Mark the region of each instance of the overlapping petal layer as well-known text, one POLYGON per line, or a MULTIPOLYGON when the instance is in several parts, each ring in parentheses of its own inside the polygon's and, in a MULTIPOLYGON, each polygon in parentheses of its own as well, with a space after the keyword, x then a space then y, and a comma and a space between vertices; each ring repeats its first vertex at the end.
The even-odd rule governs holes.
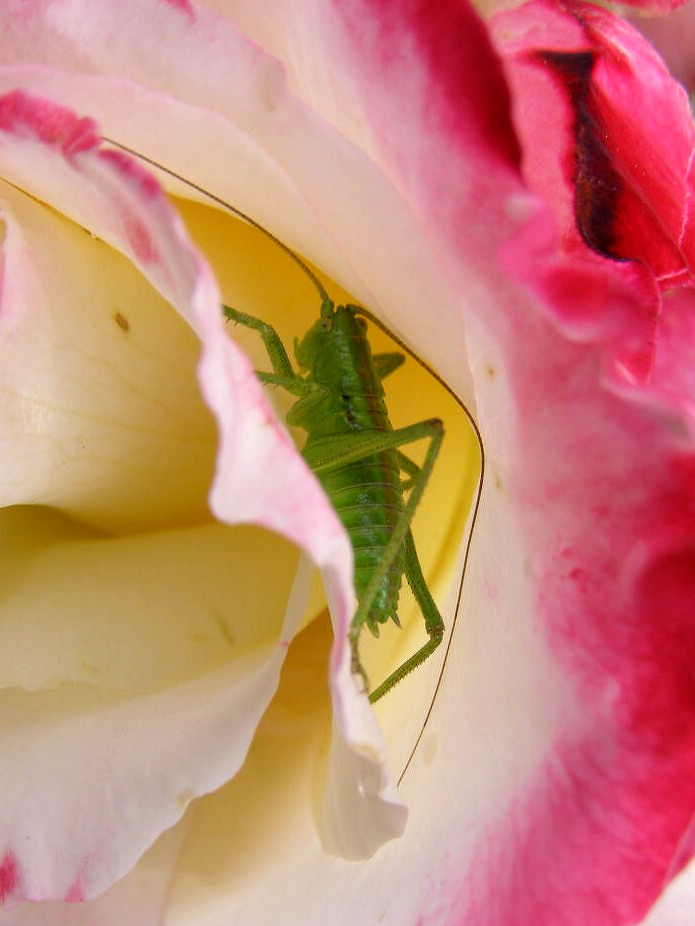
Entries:
MULTIPOLYGON (((309 912, 343 926, 372 922, 501 926, 625 926, 642 918, 666 881, 689 856, 695 756, 692 728, 693 487, 687 234, 691 191, 689 118, 667 77, 631 32, 585 6, 555 14, 547 5, 509 14, 496 38, 509 67, 511 99, 482 24, 460 2, 304 1, 265 17, 263 4, 234 4, 236 23, 285 64, 294 96, 284 88, 277 64, 234 37, 226 4, 216 3, 219 19, 189 4, 140 4, 130 20, 122 4, 50 3, 37 13, 20 4, 5 3, 2 81, 54 93, 100 118, 108 132, 246 209, 329 271, 409 338, 476 410, 485 443, 488 477, 454 645, 426 735, 401 784, 412 809, 406 835, 359 869, 325 857, 300 825, 295 843, 268 850, 262 828, 243 847, 265 863, 238 877, 240 862, 213 797, 195 820, 217 850, 213 859, 193 837, 182 855, 167 914, 172 924, 305 921, 309 912), (604 147, 600 154, 625 182, 613 212, 620 255, 576 233, 577 95, 625 146, 604 147), (661 117, 678 145, 651 143, 643 174, 631 172, 635 125, 599 102, 631 101, 652 89, 666 100, 661 117), (528 87, 553 103, 548 135, 524 130, 528 87), (164 40, 144 55, 144 17, 164 40), (567 77, 567 52, 585 65, 567 77), (642 74, 659 76, 655 86, 640 84, 642 74), (667 278, 681 287, 662 297, 667 278), (528 195, 521 169, 539 198, 528 195)), ((397 724, 399 702, 395 692, 384 719, 397 724)))
MULTIPOLYGON (((616 142, 603 153, 625 182, 618 222, 642 208, 639 221, 620 225, 623 243, 629 230, 646 266, 622 266, 592 251, 576 232, 576 203, 559 184, 537 184, 556 214, 560 240, 552 240, 556 289, 545 289, 545 303, 534 308, 484 261, 511 229, 509 219, 524 208, 524 200, 488 151, 479 166, 480 182, 471 194, 466 183, 476 156, 476 134, 465 129, 466 97, 457 81, 465 67, 447 48, 435 14, 412 5, 410 18, 384 4, 371 30, 365 7, 341 4, 359 60, 342 92, 357 112, 372 114, 360 128, 391 177, 408 189, 464 298, 469 354, 474 360, 479 417, 495 486, 486 509, 506 512, 484 559, 481 533, 469 591, 481 569, 481 601, 468 613, 507 614, 511 623, 524 620, 524 592, 529 609, 527 626, 539 629, 565 673, 561 681, 547 662, 540 671, 563 716, 550 716, 550 747, 532 785, 520 786, 496 828, 479 840, 465 879, 467 831, 440 898, 423 922, 520 923, 629 923, 643 916, 664 881, 690 854, 688 835, 693 807, 691 553, 693 540, 689 376, 693 349, 687 337, 690 223, 692 124, 683 95, 639 38, 614 17, 582 7, 554 18, 548 4, 539 10, 539 35, 527 36, 524 53, 568 52, 567 31, 578 27, 572 51, 591 52, 599 59, 591 92, 616 106, 592 114, 616 142), (643 120, 644 139, 636 135, 635 99, 643 99, 657 126, 643 120), (497 189, 485 202, 485 228, 475 225, 488 183, 497 189), (424 71, 435 89, 419 97, 418 79, 424 71), (584 313, 583 325, 568 324, 568 306, 584 313), (514 592, 505 600, 500 574, 514 592), (465 196, 465 216, 453 189, 465 196), (662 323, 654 324, 663 297, 662 323), (613 97, 618 71, 624 80, 613 97), (639 160, 638 176, 628 169, 639 160)), ((563 185, 572 178, 577 148, 571 97, 563 86, 566 121, 547 135, 525 133, 523 118, 517 118, 526 166, 530 160, 559 165, 563 185)), ((508 249, 507 258, 518 275, 540 287, 548 278, 548 225, 536 220, 530 231, 508 249)), ((527 687, 527 724, 548 730, 548 711, 537 710, 527 687)), ((508 14, 506 33, 533 17, 533 8, 508 14)), ((452 37, 457 13, 438 5, 452 37)), ((548 116, 547 100, 535 86, 537 114, 548 116)), ((452 856, 457 837, 439 830, 452 856)), ((512 82, 514 106, 523 107, 525 97, 512 82)), ((545 60, 546 86, 559 83, 545 60)), ((339 63, 341 46, 336 42, 329 57, 339 63)))
POLYGON ((276 574, 253 621, 242 604, 252 590, 228 568, 241 553, 260 563, 271 554, 272 540, 233 532, 225 523, 254 522, 282 531, 332 571, 337 619, 348 619, 350 551, 336 517, 268 407, 249 364, 225 334, 216 285, 155 181, 122 154, 101 150, 92 124, 46 101, 16 93, 0 99, 6 232, 2 313, 3 364, 3 536, 5 541, 3 615, 3 900, 55 898, 76 901, 102 890, 126 871, 162 830, 176 821, 191 798, 219 786, 239 770, 260 717, 277 687, 280 666, 303 613, 302 601, 285 601, 292 573, 276 574), (161 298, 177 308, 203 342, 200 384, 222 432, 211 499, 220 523, 214 523, 204 508, 214 451, 214 432, 194 380, 198 341, 161 298), (177 508, 181 475, 186 489, 177 508))

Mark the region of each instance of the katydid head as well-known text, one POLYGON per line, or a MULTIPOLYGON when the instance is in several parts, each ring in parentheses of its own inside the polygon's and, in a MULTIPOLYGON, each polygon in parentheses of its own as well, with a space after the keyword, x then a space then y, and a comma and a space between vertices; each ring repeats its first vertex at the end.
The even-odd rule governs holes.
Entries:
POLYGON ((294 337, 294 353, 301 371, 307 371, 312 369, 315 359, 326 344, 332 333, 335 314, 334 306, 330 302, 330 315, 327 310, 329 305, 323 302, 320 317, 309 329, 301 339, 294 337))
POLYGON ((360 307, 355 305, 346 305, 335 307, 333 303, 324 301, 322 305, 320 317, 309 329, 301 339, 295 338, 294 343, 294 352, 300 369, 306 371, 314 369, 316 359, 329 342, 337 338, 346 339, 363 336, 366 324, 363 318, 356 313, 361 312, 360 307))

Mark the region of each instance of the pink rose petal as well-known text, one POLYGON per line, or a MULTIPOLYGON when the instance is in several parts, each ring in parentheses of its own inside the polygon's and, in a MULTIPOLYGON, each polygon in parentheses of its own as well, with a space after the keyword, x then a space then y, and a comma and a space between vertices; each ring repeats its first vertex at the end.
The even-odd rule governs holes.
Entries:
MULTIPOLYGON (((302 611, 293 608, 278 635, 278 644, 252 655, 244 655, 191 683, 150 691, 101 691, 88 687, 5 691, 5 709, 16 718, 16 726, 5 728, 3 754, 15 759, 3 767, 6 853, 3 879, 5 899, 60 897, 73 901, 93 896, 125 872, 160 832, 179 818, 189 798, 219 786, 239 769, 259 718, 277 686, 278 672, 302 611), (159 744, 143 768, 142 743, 154 741, 159 744), (53 800, 59 782, 60 804, 53 800)), ((99 149, 89 125, 47 102, 16 94, 0 102, 5 128, 0 156, 4 176, 46 200, 124 251, 199 330, 205 347, 200 373, 204 391, 219 417, 223 438, 212 497, 220 519, 230 522, 255 521, 282 528, 300 541, 334 574, 336 612, 345 625, 351 601, 349 587, 350 551, 335 515, 266 404, 255 376, 226 334, 215 287, 204 264, 186 240, 180 224, 153 181, 130 161, 99 149), (305 505, 283 510, 282 499, 301 495, 305 505)))
MULTIPOLYGON (((678 272, 679 229, 688 225, 691 179, 686 170, 630 178, 632 216, 643 194, 652 212, 619 236, 649 255, 650 228, 662 233, 650 270, 591 251, 574 226, 568 167, 574 148, 572 87, 536 52, 599 45, 607 68, 616 52, 657 74, 679 154, 690 130, 667 80, 629 35, 606 32, 607 15, 598 12, 591 37, 570 12, 542 6, 538 42, 525 34, 527 10, 517 12, 522 47, 536 51, 534 62, 511 87, 517 131, 533 107, 534 74, 550 107, 547 137, 519 131, 523 168, 530 178, 539 165, 535 202, 522 184, 506 107, 510 98, 479 21, 458 2, 422 5, 353 0, 329 5, 308 0, 273 20, 266 39, 307 101, 316 82, 321 113, 345 133, 338 143, 278 87, 276 70, 251 54, 240 67, 259 81, 222 90, 220 61, 202 32, 212 21, 203 10, 183 39, 178 19, 164 18, 175 68, 141 54, 134 30, 110 51, 108 68, 138 86, 132 94, 139 117, 167 101, 151 154, 165 148, 235 203, 247 204, 221 169, 261 140, 259 183, 248 195, 261 209, 287 176, 274 229, 329 269, 351 261, 339 276, 375 301, 474 404, 485 439, 488 475, 458 631, 424 745, 402 783, 412 808, 405 835, 347 881, 344 868, 303 840, 248 889, 214 878, 214 860, 186 871, 189 884, 211 883, 216 905, 206 924, 286 922, 289 911, 327 911, 338 926, 366 922, 508 926, 575 924, 622 926, 639 921, 691 851, 693 792, 691 599, 693 498, 688 356, 688 289, 661 312, 659 279, 678 272), (179 91, 205 144, 197 162, 188 137, 174 145, 179 91), (283 118, 301 128, 282 149, 283 118), (241 118, 243 142, 221 125, 241 118), (663 197, 671 176, 681 193, 663 197), (534 300, 509 269, 539 294, 534 300), (659 389, 652 393, 651 370, 659 373, 659 389)), ((85 93, 113 127, 125 125, 138 141, 153 134, 148 124, 108 102, 119 80, 95 67, 87 81, 77 64, 78 31, 63 27, 59 54, 47 18, 37 18, 12 47, 12 8, 7 4, 6 56, 31 38, 43 63, 6 69, 5 80, 53 81, 58 93, 85 93)), ((639 69, 625 66, 620 100, 639 100, 639 69)), ((95 48, 106 48, 95 17, 85 19, 95 48)), ((229 39, 229 23, 221 18, 215 35, 229 39)), ((238 7, 260 31, 264 20, 238 7)), ((89 18, 87 6, 76 3, 69 8, 89 18)), ((100 11, 106 32, 114 21, 100 11)))

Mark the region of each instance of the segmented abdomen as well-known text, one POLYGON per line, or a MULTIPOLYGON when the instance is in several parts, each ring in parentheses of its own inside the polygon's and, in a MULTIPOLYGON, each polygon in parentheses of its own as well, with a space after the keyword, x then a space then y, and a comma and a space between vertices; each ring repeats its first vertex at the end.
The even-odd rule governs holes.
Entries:
MULTIPOLYGON (((339 306, 332 315, 317 322, 296 351, 298 359, 311 364, 306 381, 320 386, 320 394, 308 400, 299 399, 287 417, 288 423, 302 427, 307 431, 307 440, 302 453, 311 464, 316 447, 330 448, 331 439, 367 431, 392 432, 384 400, 384 391, 372 357, 364 322, 355 306, 339 306)), ((317 474, 352 542, 355 561, 355 591, 360 602, 403 510, 403 495, 397 454, 394 450, 382 451, 317 474)), ((399 593, 404 570, 404 549, 402 543, 392 562, 381 578, 378 590, 365 621, 374 634, 378 634, 378 625, 396 617, 399 593)))
MULTIPOLYGON (((403 509, 403 501, 398 464, 395 452, 388 451, 376 454, 319 477, 321 482, 350 538, 354 552, 355 564, 355 588, 358 599, 361 600, 403 509)), ((366 622, 372 632, 378 635, 378 624, 397 617, 398 598, 404 569, 404 552, 402 545, 382 578, 366 622)))

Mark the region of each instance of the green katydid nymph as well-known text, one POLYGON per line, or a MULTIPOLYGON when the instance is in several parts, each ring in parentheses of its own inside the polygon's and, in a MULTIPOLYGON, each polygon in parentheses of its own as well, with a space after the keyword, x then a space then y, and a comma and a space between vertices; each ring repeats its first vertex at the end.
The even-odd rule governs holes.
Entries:
POLYGON ((228 319, 257 330, 263 338, 274 373, 257 373, 262 382, 281 386, 299 398, 287 414, 287 424, 303 428, 308 434, 301 454, 321 483, 352 542, 355 562, 355 588, 359 603, 349 630, 353 672, 362 676, 367 689, 369 684, 359 656, 359 636, 365 626, 377 637, 381 625, 392 619, 398 624, 398 599, 404 573, 421 610, 429 640, 368 695, 374 703, 435 650, 444 636, 444 623, 422 574, 410 526, 414 510, 426 486, 444 436, 443 422, 435 418, 393 431, 388 417, 381 380, 404 361, 403 354, 380 354, 372 356, 361 308, 353 305, 335 306, 324 292, 319 317, 302 339, 295 342, 295 354, 300 372, 295 372, 282 342, 273 328, 260 320, 225 306, 223 310, 228 319), (399 448, 424 437, 430 441, 424 464, 419 468, 399 448))
MULTIPOLYGON (((251 217, 159 164, 123 148, 191 187, 262 232, 289 256, 306 274, 319 296, 319 315, 304 335, 294 339, 294 364, 282 340, 271 324, 236 308, 221 306, 226 319, 257 332, 263 343, 273 372, 256 371, 260 382, 284 389, 296 399, 286 416, 286 424, 303 429, 307 436, 301 454, 319 480, 348 534, 354 553, 357 606, 349 631, 353 673, 360 677, 372 704, 386 694, 403 678, 427 660, 444 639, 445 625, 424 577, 410 525, 432 472, 444 437, 444 424, 436 417, 394 429, 388 417, 382 381, 403 364, 405 357, 401 352, 372 353, 367 330, 367 319, 382 327, 369 312, 355 304, 336 305, 317 276, 295 252, 251 217), (399 627, 398 602, 404 575, 422 615, 427 636, 426 642, 372 688, 360 657, 360 639, 365 628, 378 638, 381 626, 393 621, 399 627), (427 442, 423 463, 418 465, 402 449, 417 441, 427 442)), ((482 445, 471 415, 443 382, 442 384, 463 409, 477 437, 482 460, 482 445)), ((477 511, 482 484, 481 472, 471 518, 471 530, 477 511)))

